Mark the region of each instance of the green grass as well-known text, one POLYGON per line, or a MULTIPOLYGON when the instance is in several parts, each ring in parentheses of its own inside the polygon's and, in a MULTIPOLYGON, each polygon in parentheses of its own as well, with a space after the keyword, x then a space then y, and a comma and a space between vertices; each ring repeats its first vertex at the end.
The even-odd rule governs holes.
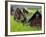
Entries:
POLYGON ((14 21, 14 16, 10 16, 10 27, 11 31, 10 29, 11 32, 16 32, 27 31, 38 31, 42 29, 39 27, 32 27, 29 25, 25 23, 23 26, 23 23, 19 22, 18 23, 15 19, 14 21))

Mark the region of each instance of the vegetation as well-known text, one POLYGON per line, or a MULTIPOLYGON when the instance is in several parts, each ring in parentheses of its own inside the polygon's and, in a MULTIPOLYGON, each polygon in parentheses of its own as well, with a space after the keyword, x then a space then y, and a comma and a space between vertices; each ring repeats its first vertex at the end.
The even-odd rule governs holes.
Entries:
POLYGON ((11 32, 15 32, 26 31, 38 31, 42 29, 39 27, 31 27, 30 25, 24 24, 20 22, 18 22, 14 20, 14 16, 11 16, 10 19, 10 24, 11 32))

